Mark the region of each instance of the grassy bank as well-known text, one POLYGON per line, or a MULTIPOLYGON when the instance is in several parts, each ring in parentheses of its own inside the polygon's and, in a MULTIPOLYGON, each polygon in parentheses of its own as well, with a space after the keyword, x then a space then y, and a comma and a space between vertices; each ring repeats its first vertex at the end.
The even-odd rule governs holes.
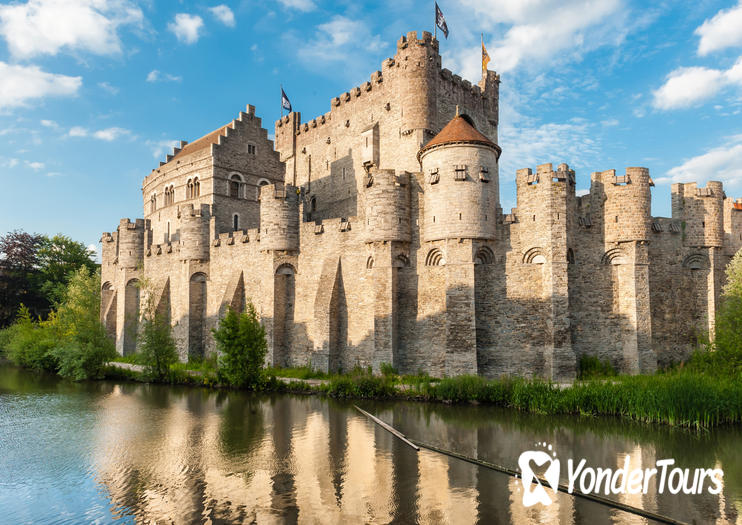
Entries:
MULTIPOLYGON (((482 403, 532 413, 551 415, 616 416, 646 423, 657 423, 697 429, 707 429, 718 425, 742 423, 742 380, 711 376, 687 369, 647 376, 618 376, 580 381, 567 387, 540 380, 512 379, 488 380, 478 376, 461 376, 439 380, 425 376, 373 375, 367 370, 358 369, 346 374, 327 375, 302 369, 269 369, 260 390, 290 393, 311 393, 349 399, 406 399, 452 403, 482 403), (309 385, 307 379, 321 379, 309 385), (282 378, 294 378, 290 382, 282 378)), ((217 371, 210 369, 193 370, 196 366, 174 365, 164 382, 197 386, 222 387, 217 371)), ((115 379, 147 381, 145 374, 108 366, 106 373, 108 378, 115 379)))

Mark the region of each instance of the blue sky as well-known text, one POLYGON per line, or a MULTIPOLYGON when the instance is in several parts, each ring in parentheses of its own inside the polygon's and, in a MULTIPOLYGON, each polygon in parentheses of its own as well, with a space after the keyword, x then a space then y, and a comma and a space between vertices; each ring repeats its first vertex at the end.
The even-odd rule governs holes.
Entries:
MULTIPOLYGON (((280 110, 280 83, 305 121, 328 110, 331 98, 366 80, 384 59, 394 54, 396 38, 410 30, 433 30, 433 3, 404 0, 369 2, 325 2, 321 0, 166 2, 128 0, 33 0, 0 4, 0 233, 18 228, 48 234, 62 232, 88 244, 97 244, 101 232, 115 229, 120 217, 141 217, 141 181, 179 139, 190 141, 230 121, 250 102, 271 134, 280 110)), ((628 0, 576 1, 572 0, 439 0, 451 33, 440 45, 444 66, 474 81, 478 80, 480 32, 492 58, 489 68, 501 73, 501 200, 505 211, 515 205, 514 170, 547 162, 568 162, 577 172, 578 190, 588 189, 590 172, 636 165, 648 167, 655 181, 653 214, 669 215, 671 182, 722 180, 729 196, 742 196, 742 1, 664 2, 650 7, 628 0)))

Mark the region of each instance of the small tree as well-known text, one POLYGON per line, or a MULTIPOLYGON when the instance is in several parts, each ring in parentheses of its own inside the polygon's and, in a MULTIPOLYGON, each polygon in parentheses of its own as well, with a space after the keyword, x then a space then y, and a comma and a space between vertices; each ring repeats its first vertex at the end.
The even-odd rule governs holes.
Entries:
POLYGON ((212 330, 220 354, 219 371, 220 376, 231 386, 259 389, 262 385, 264 377, 263 371, 264 363, 267 352, 267 342, 264 328, 260 323, 257 313, 252 303, 248 302, 246 312, 239 314, 229 307, 225 316, 221 321, 218 329, 212 330))
POLYGON ((56 337, 55 348, 50 352, 58 364, 58 374, 76 380, 102 377, 104 367, 116 354, 114 346, 99 318, 100 298, 100 272, 82 267, 72 273, 56 311, 51 314, 48 320, 40 323, 42 329, 52 330, 56 337))
POLYGON ((139 348, 147 375, 158 380, 163 380, 168 376, 171 364, 178 362, 178 355, 176 343, 172 335, 172 328, 165 312, 167 308, 159 309, 155 303, 155 296, 150 282, 145 279, 138 284, 144 292, 145 302, 142 313, 141 330, 139 340, 139 348))

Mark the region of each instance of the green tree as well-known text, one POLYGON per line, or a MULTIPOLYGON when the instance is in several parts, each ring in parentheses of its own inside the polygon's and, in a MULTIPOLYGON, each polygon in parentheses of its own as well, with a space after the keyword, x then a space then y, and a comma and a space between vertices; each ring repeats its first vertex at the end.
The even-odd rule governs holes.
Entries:
POLYGON ((35 318, 48 314, 50 307, 50 303, 40 291, 41 278, 40 274, 38 252, 44 240, 43 236, 17 230, 0 237, 0 327, 7 326, 14 321, 21 305, 25 305, 31 317, 35 318))
POLYGON ((140 289, 143 293, 144 301, 139 336, 139 348, 145 368, 145 372, 154 379, 161 380, 165 379, 168 375, 172 364, 178 361, 177 347, 172 334, 172 330, 167 313, 169 309, 167 303, 158 307, 152 284, 149 280, 144 279, 139 282, 140 289))
POLYGON ((86 268, 90 274, 94 273, 98 266, 94 261, 95 252, 81 243, 61 234, 50 237, 42 237, 38 252, 38 260, 41 283, 40 284, 40 292, 55 304, 63 299, 67 284, 72 275, 81 268, 86 268))
POLYGON ((212 330, 215 338, 220 355, 219 366, 219 375, 231 386, 259 389, 264 383, 264 364, 267 351, 267 344, 265 330, 259 321, 257 313, 252 303, 248 302, 246 310, 241 315, 229 307, 218 328, 212 330))
POLYGON ((105 364, 116 356, 114 345, 107 335, 105 328, 100 321, 100 272, 82 266, 71 274, 55 314, 51 316, 48 322, 58 337, 56 346, 51 352, 58 364, 58 374, 76 380, 102 377, 105 364))

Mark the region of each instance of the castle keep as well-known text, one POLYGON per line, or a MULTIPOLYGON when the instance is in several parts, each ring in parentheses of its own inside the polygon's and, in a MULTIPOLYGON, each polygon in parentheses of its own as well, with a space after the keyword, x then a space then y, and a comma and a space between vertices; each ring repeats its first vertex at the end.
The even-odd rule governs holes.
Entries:
POLYGON ((295 111, 275 123, 275 149, 252 106, 228 124, 190 144, 184 142, 143 180, 144 219, 120 221, 117 231, 102 236, 102 318, 120 353, 135 351, 138 319, 145 304, 154 305, 171 322, 182 359, 214 353, 212 331, 229 305, 240 311, 249 299, 256 307, 268 332, 269 364, 313 367, 333 371, 390 363, 403 373, 427 372, 434 376, 465 374, 539 376, 557 380, 573 379, 580 356, 595 355, 627 373, 649 372, 686 356, 700 333, 712 331, 726 263, 742 245, 742 204, 726 197, 720 182, 672 185, 672 218, 651 217, 651 176, 645 167, 592 173, 590 193, 576 197, 574 172, 565 163, 517 171, 517 207, 504 214, 499 201, 498 74, 488 70, 476 86, 441 67, 437 41, 428 33, 410 33, 397 41, 397 51, 364 83, 332 99, 330 111, 306 122, 295 111))

